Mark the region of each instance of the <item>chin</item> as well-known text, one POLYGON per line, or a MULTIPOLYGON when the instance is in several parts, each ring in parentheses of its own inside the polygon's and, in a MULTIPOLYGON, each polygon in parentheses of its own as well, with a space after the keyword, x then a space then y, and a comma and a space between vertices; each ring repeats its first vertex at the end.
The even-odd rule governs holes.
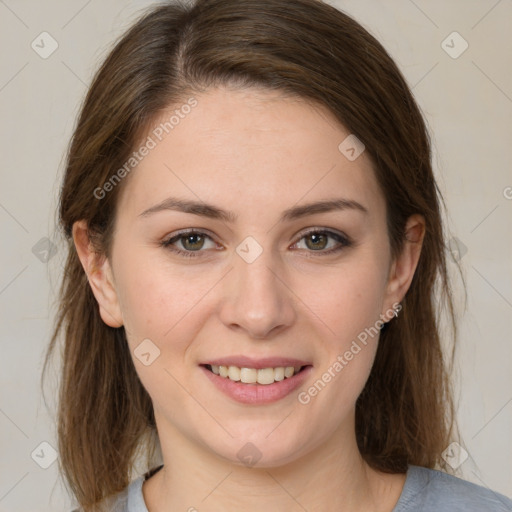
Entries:
POLYGON ((237 436, 232 439, 226 440, 228 442, 220 446, 210 446, 210 449, 218 456, 240 467, 257 468, 271 468, 280 467, 295 461, 305 454, 306 448, 304 441, 304 436, 299 434, 290 436, 290 432, 283 432, 268 434, 269 430, 264 427, 258 434, 237 436))

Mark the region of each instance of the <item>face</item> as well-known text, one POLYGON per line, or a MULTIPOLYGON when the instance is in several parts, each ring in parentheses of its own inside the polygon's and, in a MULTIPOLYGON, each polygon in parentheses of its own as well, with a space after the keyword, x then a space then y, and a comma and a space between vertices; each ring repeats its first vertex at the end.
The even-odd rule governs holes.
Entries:
MULTIPOLYGON (((118 205, 112 253, 92 283, 105 322, 113 326, 124 325, 135 367, 153 402, 161 442, 180 438, 194 447, 240 464, 246 455, 266 466, 284 465, 339 436, 353 435, 354 404, 370 373, 378 342, 378 327, 392 316, 392 306, 401 300, 411 280, 418 254, 406 253, 401 262, 392 261, 387 231, 385 202, 366 152, 351 160, 337 148, 349 134, 326 110, 267 91, 216 89, 194 96, 198 104, 159 140, 154 132, 149 134, 155 144, 126 180, 118 205)), ((177 106, 173 106, 161 119, 168 120, 177 106)))

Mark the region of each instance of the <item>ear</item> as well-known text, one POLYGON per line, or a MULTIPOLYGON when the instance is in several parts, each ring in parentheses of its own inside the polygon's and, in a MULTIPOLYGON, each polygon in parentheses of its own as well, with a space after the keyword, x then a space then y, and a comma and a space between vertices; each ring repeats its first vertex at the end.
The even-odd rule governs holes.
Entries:
POLYGON ((72 234, 77 253, 86 274, 93 293, 98 303, 101 317, 105 324, 115 328, 123 326, 123 322, 117 294, 114 283, 112 271, 107 257, 98 254, 94 249, 89 237, 88 227, 86 221, 78 221, 73 224, 72 234))
POLYGON ((423 216, 419 214, 413 214, 407 221, 405 228, 405 240, 401 254, 393 261, 389 274, 384 303, 384 308, 383 316, 387 310, 389 318, 389 311, 394 309, 393 305, 400 303, 410 286, 420 257, 425 231, 425 221, 423 216))

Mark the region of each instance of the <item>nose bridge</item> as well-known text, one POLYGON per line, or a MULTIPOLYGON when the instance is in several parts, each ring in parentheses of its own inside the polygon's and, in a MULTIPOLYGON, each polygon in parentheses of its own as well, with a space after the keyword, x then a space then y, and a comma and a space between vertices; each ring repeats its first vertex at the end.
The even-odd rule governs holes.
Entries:
POLYGON ((284 276, 279 275, 281 266, 271 250, 265 250, 254 240, 249 237, 237 247, 232 270, 229 277, 231 282, 229 297, 225 297, 222 313, 222 319, 226 325, 242 328, 252 337, 264 337, 279 326, 283 327, 292 323, 294 316, 293 306, 289 290, 284 283, 284 276))

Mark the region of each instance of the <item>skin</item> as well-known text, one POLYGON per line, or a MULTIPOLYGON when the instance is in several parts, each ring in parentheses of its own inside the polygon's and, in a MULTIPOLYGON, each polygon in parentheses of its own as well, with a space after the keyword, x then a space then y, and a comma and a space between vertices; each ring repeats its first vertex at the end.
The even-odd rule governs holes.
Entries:
POLYGON ((111 259, 95 256, 88 243, 85 222, 74 223, 74 241, 105 323, 115 328, 124 325, 136 370, 153 403, 165 467, 144 483, 143 494, 149 511, 182 510, 220 511, 225 510, 391 511, 403 488, 405 474, 389 475, 374 471, 362 460, 355 439, 355 403, 369 375, 379 341, 376 335, 306 406, 297 400, 297 391, 306 390, 349 348, 355 337, 382 317, 389 319, 393 305, 401 301, 410 285, 419 258, 425 227, 423 216, 413 215, 406 224, 407 241, 399 258, 392 262, 386 226, 386 207, 367 153, 350 162, 337 148, 349 133, 323 108, 261 89, 229 90, 220 87, 195 96, 198 104, 142 161, 126 180, 118 205, 111 259), (198 365, 210 359, 233 354, 294 357, 312 362, 313 370, 301 388, 275 403, 257 406, 237 403, 221 393, 203 374, 198 365), (171 196, 210 203, 239 215, 234 223, 171 210, 140 216, 144 211, 171 196), (368 209, 367 215, 356 210, 328 211, 281 223, 277 220, 285 209, 311 202, 341 197, 356 200, 368 209), (188 246, 183 238, 172 246, 198 255, 188 259, 159 244, 185 228, 194 228, 212 237, 188 246), (340 244, 331 237, 323 245, 302 234, 313 227, 347 235, 354 244, 328 256, 321 253, 340 244), (249 235, 264 249, 260 256, 249 264, 237 254, 236 247, 249 235), (147 367, 132 352, 144 339, 150 339, 161 354, 147 367), (262 455, 256 466, 246 468, 236 454, 249 441, 262 455))

